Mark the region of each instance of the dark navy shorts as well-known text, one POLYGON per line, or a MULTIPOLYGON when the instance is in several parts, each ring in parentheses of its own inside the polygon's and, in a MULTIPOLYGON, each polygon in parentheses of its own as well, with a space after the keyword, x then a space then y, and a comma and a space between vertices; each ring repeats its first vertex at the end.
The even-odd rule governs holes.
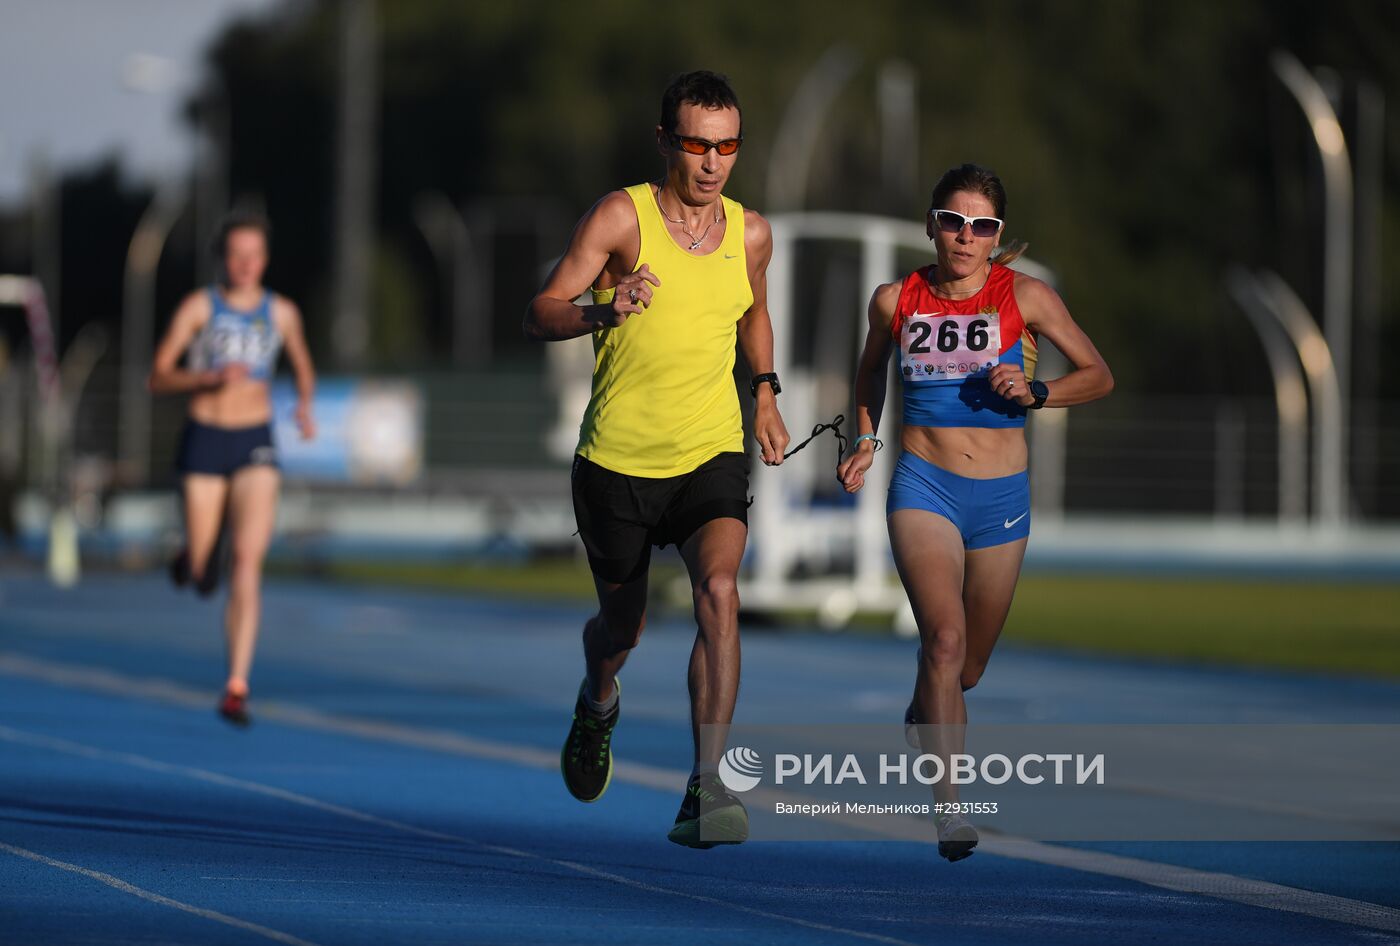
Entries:
POLYGON ((604 581, 616 584, 628 583, 644 575, 649 567, 651 546, 682 545, 703 525, 717 518, 735 518, 747 525, 748 460, 744 453, 720 453, 691 472, 672 477, 652 478, 619 474, 576 455, 572 472, 572 495, 577 522, 593 574, 604 581))
POLYGON ((965 549, 973 550, 1000 545, 1026 538, 1030 531, 1030 496, 1028 474, 1024 471, 1009 476, 987 479, 972 479, 949 472, 909 452, 903 452, 898 460, 890 483, 887 502, 887 515, 901 509, 911 508, 931 511, 949 520, 961 533, 965 549))
POLYGON ((247 466, 264 466, 279 467, 276 448, 273 442, 271 426, 267 424, 238 428, 223 428, 203 424, 189 419, 182 432, 177 454, 176 467, 181 474, 206 474, 226 477, 247 466))

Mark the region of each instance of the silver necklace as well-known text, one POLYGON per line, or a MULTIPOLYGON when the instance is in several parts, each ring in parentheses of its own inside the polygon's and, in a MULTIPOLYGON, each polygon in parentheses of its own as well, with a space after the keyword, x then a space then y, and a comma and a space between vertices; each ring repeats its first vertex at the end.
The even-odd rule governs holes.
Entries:
MULTIPOLYGON (((974 296, 982 290, 990 280, 991 268, 989 264, 987 274, 982 284, 978 286, 976 290, 971 290, 971 294, 974 296)), ((942 290, 946 297, 951 298, 951 294, 970 292, 966 289, 957 289, 955 290, 942 290)), ((935 292, 939 291, 938 283, 934 283, 933 288, 935 292)))
POLYGON ((664 218, 670 222, 680 226, 683 231, 692 241, 688 248, 691 252, 698 249, 704 242, 712 228, 721 219, 718 206, 716 210, 715 218, 706 228, 698 238, 682 220, 670 217, 666 212, 660 201, 661 194, 664 189, 664 183, 658 187, 657 200, 657 205, 664 218))

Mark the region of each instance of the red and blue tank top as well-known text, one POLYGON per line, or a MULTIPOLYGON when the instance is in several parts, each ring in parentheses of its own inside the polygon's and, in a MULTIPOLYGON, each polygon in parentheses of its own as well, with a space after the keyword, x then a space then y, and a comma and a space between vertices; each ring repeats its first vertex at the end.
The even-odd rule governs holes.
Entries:
POLYGON ((970 298, 954 300, 936 296, 929 285, 935 266, 922 267, 905 278, 890 329, 898 349, 903 398, 903 424, 915 426, 1005 428, 1024 427, 1027 409, 992 392, 986 376, 997 363, 1020 366, 1028 378, 1033 377, 1037 353, 1035 336, 1026 328, 1014 295, 1015 271, 994 262, 985 285, 970 298))

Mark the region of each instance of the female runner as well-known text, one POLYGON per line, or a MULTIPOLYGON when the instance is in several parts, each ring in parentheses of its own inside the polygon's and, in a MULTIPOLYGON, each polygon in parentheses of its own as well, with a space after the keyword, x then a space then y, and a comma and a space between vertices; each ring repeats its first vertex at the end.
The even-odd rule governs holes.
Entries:
POLYGON ((304 440, 316 434, 311 409, 316 374, 304 338, 300 313, 291 301, 262 287, 269 254, 269 226, 261 217, 240 214, 224 221, 216 247, 223 271, 220 284, 190 294, 178 308, 156 352, 148 386, 157 394, 189 394, 188 415, 178 451, 177 466, 181 479, 187 545, 170 569, 177 586, 192 582, 203 596, 212 593, 219 581, 213 553, 222 529, 231 536, 230 591, 225 610, 227 676, 218 713, 234 725, 248 726, 248 682, 259 626, 261 570, 274 527, 280 476, 271 427, 272 410, 269 387, 279 349, 285 349, 294 372, 299 398, 295 416, 304 440))
MULTIPOLYGON (((915 688, 905 723, 916 726, 923 748, 943 757, 961 751, 967 715, 962 693, 978 683, 1007 617, 1031 527, 1024 426, 1028 410, 1068 407, 1105 397, 1113 387, 1111 372, 1087 335, 1077 326, 1057 294, 1045 283, 1007 267, 1025 248, 1012 248, 993 259, 1004 228, 1006 197, 1001 181, 990 170, 966 163, 945 173, 933 190, 926 228, 936 250, 936 262, 875 290, 868 309, 869 327, 855 382, 857 437, 837 472, 847 492, 860 490, 877 448, 889 356, 897 348, 903 396, 902 452, 890 482, 886 520, 896 564, 916 618, 921 640, 915 688), (1047 381, 1034 379, 1037 337, 1049 337, 1074 366, 1065 376, 1047 381)), ((971 855, 978 833, 955 808, 937 815, 940 854, 952 861, 971 855)), ((957 790, 944 779, 934 786, 938 802, 957 804, 957 790)))

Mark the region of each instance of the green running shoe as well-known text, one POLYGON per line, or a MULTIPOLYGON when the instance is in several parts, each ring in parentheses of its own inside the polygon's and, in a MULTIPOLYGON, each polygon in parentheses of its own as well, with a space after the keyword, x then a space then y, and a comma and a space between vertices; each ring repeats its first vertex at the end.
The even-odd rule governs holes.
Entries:
POLYGON ((578 800, 589 803, 597 801, 607 790, 612 775, 611 735, 620 715, 620 681, 615 681, 619 699, 610 713, 603 715, 595 713, 588 705, 581 687, 574 711, 572 727, 561 751, 561 769, 567 789, 578 800))
POLYGON ((674 825, 668 834, 668 839, 675 843, 694 848, 707 849, 719 844, 739 844, 748 838, 748 815, 743 803, 726 789, 716 773, 703 773, 691 778, 674 825))

